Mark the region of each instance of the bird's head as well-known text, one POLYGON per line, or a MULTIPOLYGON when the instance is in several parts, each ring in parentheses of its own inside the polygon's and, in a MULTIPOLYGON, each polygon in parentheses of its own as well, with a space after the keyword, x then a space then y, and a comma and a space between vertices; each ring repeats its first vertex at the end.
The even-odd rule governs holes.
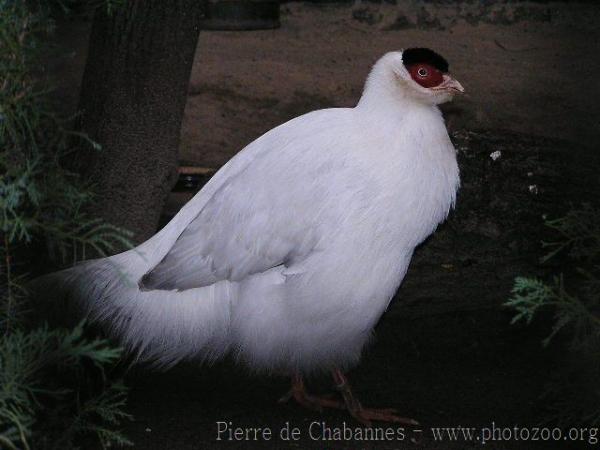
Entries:
POLYGON ((376 64, 369 78, 372 83, 384 88, 388 95, 395 97, 399 96, 428 105, 438 105, 452 100, 455 95, 464 93, 464 89, 460 83, 448 74, 449 65, 447 61, 440 55, 432 50, 425 48, 409 48, 402 51, 387 52, 376 64))

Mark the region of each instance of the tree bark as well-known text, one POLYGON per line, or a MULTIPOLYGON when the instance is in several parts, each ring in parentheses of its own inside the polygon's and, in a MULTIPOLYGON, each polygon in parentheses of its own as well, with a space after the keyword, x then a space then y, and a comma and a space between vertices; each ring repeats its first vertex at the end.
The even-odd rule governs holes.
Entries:
POLYGON ((99 8, 94 17, 80 100, 81 130, 102 146, 102 150, 85 152, 84 159, 77 162, 81 173, 95 183, 98 199, 94 214, 115 225, 126 228, 133 232, 135 242, 143 241, 154 234, 164 202, 176 178, 177 153, 181 126, 189 79, 205 5, 204 0, 128 0, 110 14, 103 8, 99 8))

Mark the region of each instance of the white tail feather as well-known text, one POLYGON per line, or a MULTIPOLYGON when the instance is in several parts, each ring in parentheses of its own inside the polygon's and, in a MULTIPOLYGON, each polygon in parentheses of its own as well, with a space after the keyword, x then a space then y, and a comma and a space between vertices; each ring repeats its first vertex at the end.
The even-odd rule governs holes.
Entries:
POLYGON ((150 362, 160 367, 169 367, 182 360, 196 359, 213 361, 223 356, 230 348, 229 340, 231 301, 234 296, 235 284, 225 281, 201 288, 178 291, 155 290, 142 292, 137 285, 137 278, 127 271, 127 267, 140 267, 140 255, 133 250, 111 257, 87 262, 75 267, 43 277, 35 282, 34 288, 35 292, 51 292, 66 298, 70 312, 99 325, 120 342, 127 350, 136 354, 138 360, 150 362))

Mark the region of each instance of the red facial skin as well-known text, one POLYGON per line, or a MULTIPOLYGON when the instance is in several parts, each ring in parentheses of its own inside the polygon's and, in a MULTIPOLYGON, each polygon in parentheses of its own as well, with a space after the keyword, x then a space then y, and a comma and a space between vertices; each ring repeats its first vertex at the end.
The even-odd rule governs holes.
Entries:
POLYGON ((419 63, 408 66, 407 69, 411 76, 414 81, 423 87, 427 88, 431 88, 440 85, 443 81, 443 73, 434 67, 428 64, 424 63, 419 63))

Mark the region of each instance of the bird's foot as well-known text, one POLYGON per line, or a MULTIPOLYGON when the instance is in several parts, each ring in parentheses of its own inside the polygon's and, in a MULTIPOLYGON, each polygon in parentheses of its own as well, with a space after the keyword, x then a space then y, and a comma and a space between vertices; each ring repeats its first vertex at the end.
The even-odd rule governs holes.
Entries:
POLYGON ((331 396, 321 396, 313 395, 307 392, 301 375, 297 375, 292 378, 292 386, 289 392, 279 399, 280 404, 286 402, 293 398, 296 402, 305 408, 320 412, 325 408, 345 409, 345 405, 344 402, 332 399, 331 396))
POLYGON ((336 384, 336 388, 340 393, 344 400, 345 406, 349 413, 359 422, 367 426, 371 426, 371 421, 377 421, 399 423, 410 425, 420 425, 415 419, 398 416, 396 410, 391 408, 378 409, 372 408, 363 408, 360 402, 353 394, 349 383, 346 377, 338 368, 333 371, 333 377, 336 384))
POLYGON ((342 396, 343 401, 339 401, 331 398, 331 396, 318 396, 308 393, 306 389, 301 375, 297 374, 292 377, 292 386, 290 391, 285 395, 279 399, 280 403, 286 402, 293 398, 299 404, 305 408, 320 412, 325 408, 346 409, 350 414, 354 418, 365 426, 371 426, 372 421, 390 422, 416 426, 420 424, 416 420, 409 418, 398 416, 396 409, 386 408, 381 409, 371 408, 364 408, 352 392, 349 382, 341 371, 337 369, 332 372, 336 388, 342 396))

